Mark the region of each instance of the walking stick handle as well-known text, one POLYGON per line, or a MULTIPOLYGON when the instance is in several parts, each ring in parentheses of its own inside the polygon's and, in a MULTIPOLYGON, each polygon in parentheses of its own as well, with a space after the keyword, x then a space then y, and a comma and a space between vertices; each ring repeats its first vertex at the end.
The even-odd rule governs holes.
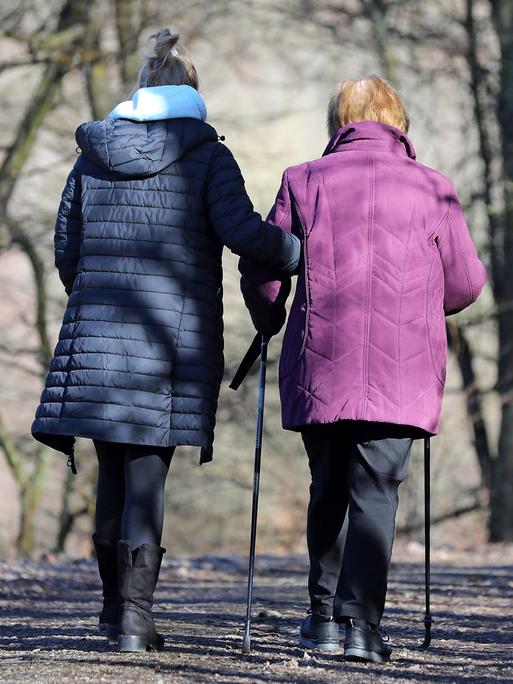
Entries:
MULTIPOLYGON (((236 391, 240 386, 246 377, 254 363, 262 353, 262 343, 263 335, 257 334, 253 340, 238 368, 233 379, 229 385, 229 388, 236 391)), ((267 337, 266 339, 266 346, 267 344, 267 337)))

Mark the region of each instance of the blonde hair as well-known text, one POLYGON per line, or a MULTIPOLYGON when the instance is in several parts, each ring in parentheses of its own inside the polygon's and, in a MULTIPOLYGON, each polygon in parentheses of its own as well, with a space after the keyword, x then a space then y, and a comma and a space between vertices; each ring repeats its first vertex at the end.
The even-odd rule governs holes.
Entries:
POLYGON ((153 54, 146 57, 145 61, 139 72, 137 88, 167 85, 188 85, 198 90, 199 82, 197 71, 186 50, 176 46, 180 37, 179 33, 171 33, 166 27, 150 36, 150 40, 154 39, 153 54))
POLYGON ((374 121, 393 126, 405 132, 409 130, 409 119, 401 98, 390 82, 376 76, 372 75, 359 80, 347 80, 340 83, 337 88, 329 103, 327 124, 330 137, 342 126, 359 121, 374 121))

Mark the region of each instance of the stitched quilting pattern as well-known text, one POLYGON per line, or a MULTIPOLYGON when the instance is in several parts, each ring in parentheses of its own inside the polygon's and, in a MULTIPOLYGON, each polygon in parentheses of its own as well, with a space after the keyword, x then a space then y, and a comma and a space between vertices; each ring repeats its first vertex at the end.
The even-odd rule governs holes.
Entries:
POLYGON ((32 429, 36 438, 69 453, 73 436, 78 435, 112 441, 171 446, 178 444, 196 445, 211 451, 219 387, 223 372, 222 279, 221 257, 223 244, 247 256, 276 259, 284 251, 282 232, 266 229, 247 198, 241 173, 229 150, 217 141, 216 133, 209 125, 190 119, 140 124, 120 120, 85 124, 76 135, 83 151, 67 181, 58 214, 55 233, 56 264, 69 297, 58 341, 32 429))
MULTIPOLYGON (((395 129, 370 122, 354 125, 351 134, 319 160, 288 169, 285 178, 306 223, 309 299, 301 302, 302 290, 296 292, 295 308, 308 307, 305 352, 296 364, 288 362, 292 369, 280 382, 284 427, 297 428, 310 423, 328 423, 344 419, 408 424, 435 433, 439 426, 447 354, 444 308, 459 309, 469 304, 470 279, 475 299, 487 276, 477 256, 452 184, 442 175, 416 162, 410 155, 414 147, 398 144, 395 129), (451 222, 446 219, 451 204, 451 222)), ((297 334, 290 319, 285 344, 297 334)))

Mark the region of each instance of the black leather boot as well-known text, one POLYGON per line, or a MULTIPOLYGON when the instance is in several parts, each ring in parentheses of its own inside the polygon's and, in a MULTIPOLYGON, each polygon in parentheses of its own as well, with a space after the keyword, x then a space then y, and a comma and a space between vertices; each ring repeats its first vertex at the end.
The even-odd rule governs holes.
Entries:
POLYGON ((346 625, 346 638, 344 646, 344 659, 352 661, 365 661, 379 663, 387 662, 390 658, 392 651, 391 647, 384 642, 388 639, 388 635, 383 636, 380 630, 371 624, 361 620, 349 619, 346 625))
POLYGON ((164 638, 156 632, 152 614, 153 596, 158 580, 162 559, 165 549, 151 544, 143 544, 132 552, 129 541, 119 541, 118 546, 119 574, 120 578, 121 613, 120 630, 118 641, 119 652, 143 652, 147 650, 162 650, 164 643, 164 638))
POLYGON ((301 625, 300 632, 300 645, 306 649, 314 649, 334 651, 340 648, 340 640, 339 625, 334 622, 332 618, 312 613, 306 616, 301 625))
POLYGON ((119 634, 120 612, 120 601, 118 587, 118 574, 117 543, 107 540, 99 539, 95 533, 92 538, 94 545, 98 564, 98 568, 103 587, 103 607, 99 617, 99 629, 110 640, 116 640, 119 634))

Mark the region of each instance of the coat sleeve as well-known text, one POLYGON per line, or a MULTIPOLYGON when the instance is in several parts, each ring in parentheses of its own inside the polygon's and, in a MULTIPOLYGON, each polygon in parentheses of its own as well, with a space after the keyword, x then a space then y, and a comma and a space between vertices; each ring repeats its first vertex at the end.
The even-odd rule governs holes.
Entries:
POLYGON ((444 310, 447 315, 459 312, 474 302, 478 297, 487 279, 486 269, 478 257, 476 248, 472 240, 456 190, 451 184, 448 210, 435 236, 443 267, 444 279, 444 310))
MULTIPOLYGON (((254 325, 258 332, 270 337, 278 333, 284 325, 286 318, 286 302, 291 290, 291 277, 285 277, 277 281, 268 270, 258 267, 242 258, 239 263, 239 269, 242 275, 241 280, 241 290, 254 325)), ((287 171, 283 175, 281 185, 273 207, 268 216, 267 221, 287 234, 292 234, 293 218, 287 171)))
POLYGON ((241 172, 231 152, 223 144, 218 144, 210 163, 206 194, 209 219, 220 241, 236 254, 254 262, 264 264, 276 275, 287 275, 293 273, 297 267, 300 255, 300 243, 296 237, 285 233, 275 226, 263 222, 260 215, 254 211, 253 206, 247 194, 241 172))
POLYGON ((55 264, 58 270, 60 278, 68 295, 71 293, 73 282, 77 274, 77 268, 80 256, 82 222, 81 215, 81 188, 80 159, 79 157, 68 177, 63 191, 55 225, 54 244, 55 264))

